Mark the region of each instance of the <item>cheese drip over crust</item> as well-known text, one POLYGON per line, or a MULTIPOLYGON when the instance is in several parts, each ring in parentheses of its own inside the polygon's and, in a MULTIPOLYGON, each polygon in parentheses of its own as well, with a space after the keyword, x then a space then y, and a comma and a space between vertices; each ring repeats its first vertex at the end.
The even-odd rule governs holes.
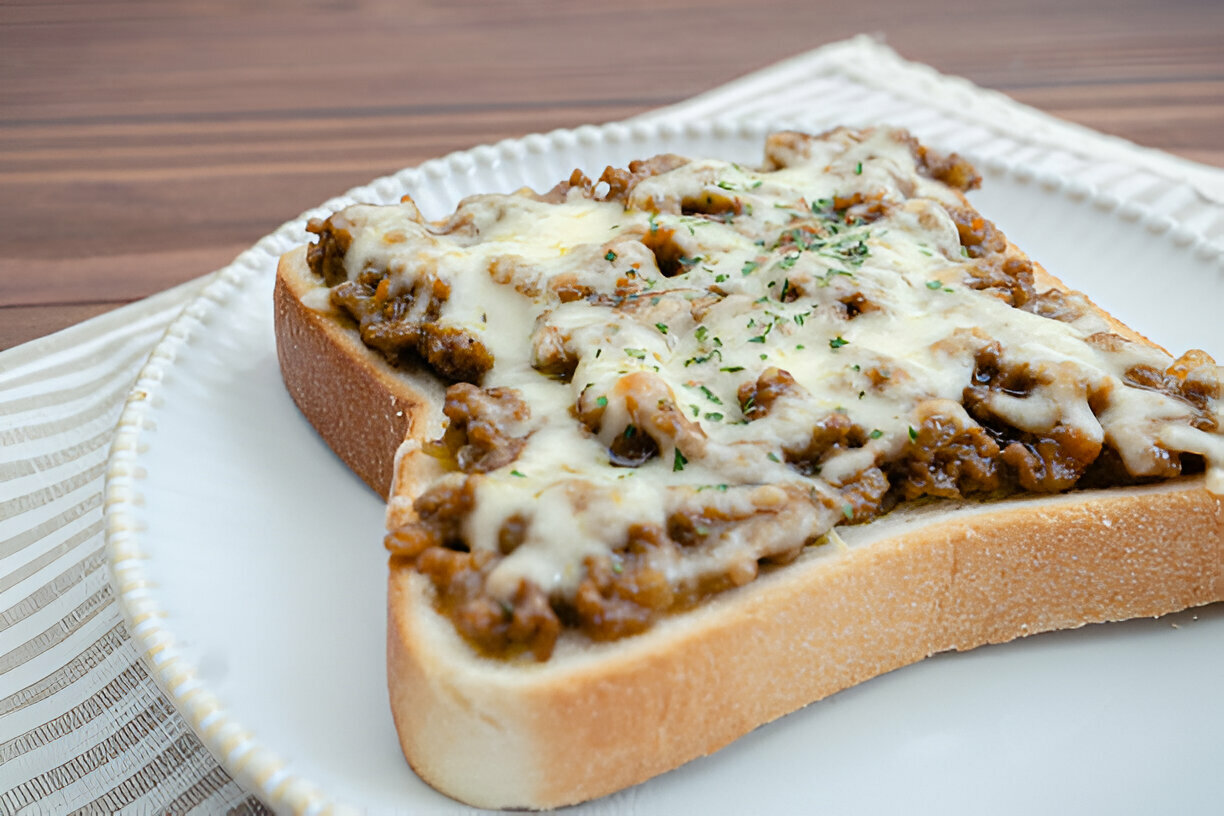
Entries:
POLYGON ((389 548, 432 576, 461 631, 490 652, 512 654, 517 645, 546 658, 559 625, 576 625, 598 638, 640 632, 653 616, 754 578, 760 563, 786 562, 841 523, 865 522, 900 501, 1121 484, 1206 468, 1210 490, 1224 494, 1221 369, 1202 351, 1174 360, 1073 293, 1040 292, 1043 275, 961 195, 978 180, 964 160, 932 155, 901 130, 881 129, 770 136, 762 167, 664 156, 606 172, 597 185, 579 174, 543 197, 530 191, 468 198, 446 222, 426 223, 414 205, 350 207, 320 225, 310 264, 333 285, 329 305, 357 318, 365 341, 401 364, 426 363, 452 381, 447 435, 437 442, 410 442, 401 453, 417 498, 392 501, 389 548))

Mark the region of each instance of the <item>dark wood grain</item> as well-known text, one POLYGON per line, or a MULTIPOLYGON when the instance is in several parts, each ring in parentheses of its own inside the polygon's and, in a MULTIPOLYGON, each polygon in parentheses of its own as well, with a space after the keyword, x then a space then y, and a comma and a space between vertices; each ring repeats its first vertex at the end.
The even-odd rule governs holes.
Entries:
POLYGON ((552 0, 433 2, 46 2, 0 5, 0 349, 223 266, 248 244, 308 207, 378 175, 471 145, 558 127, 615 120, 690 96, 788 56, 860 32, 879 33, 904 56, 967 78, 1069 120, 1206 163, 1224 166, 1224 8, 1221 2, 1112 2, 1108 0, 938 0, 847 5, 799 0, 631 0, 617 3, 552 0))

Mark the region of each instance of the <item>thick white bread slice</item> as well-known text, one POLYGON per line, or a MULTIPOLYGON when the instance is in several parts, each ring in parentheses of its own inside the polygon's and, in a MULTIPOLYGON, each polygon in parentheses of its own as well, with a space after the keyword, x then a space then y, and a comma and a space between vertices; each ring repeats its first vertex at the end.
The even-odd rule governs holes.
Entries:
POLYGON ((644 634, 608 644, 581 645, 574 636, 546 663, 507 663, 477 656, 431 603, 432 586, 409 568, 392 568, 388 595, 388 683, 400 741, 413 769, 436 788, 469 804, 490 807, 555 807, 612 793, 718 749, 760 725, 837 691, 941 651, 962 649, 1100 621, 1157 615, 1224 599, 1224 503, 1195 479, 1146 487, 1018 500, 994 505, 925 506, 843 531, 847 544, 810 548, 799 561, 664 622, 644 634))
POLYGON ((1016 500, 991 505, 931 506, 898 512, 864 526, 841 530, 847 544, 809 548, 799 561, 652 627, 646 634, 594 646, 571 637, 546 663, 509 663, 477 656, 432 605, 430 582, 409 568, 393 566, 389 582, 388 675, 393 710, 404 753, 418 774, 437 789, 476 806, 548 808, 606 795, 716 750, 761 724, 857 683, 937 653, 1095 622, 1152 616, 1224 599, 1224 501, 1203 489, 1201 477, 1151 486, 1016 500))
MULTIPOLYGON (((597 645, 567 633, 548 662, 506 662, 478 656, 434 607, 430 582, 393 558, 388 585, 388 671, 392 708, 406 758, 427 782, 457 799, 478 806, 547 808, 585 800, 627 787, 717 749, 756 727, 824 696, 932 654, 1101 621, 1153 616, 1224 599, 1224 500, 1208 492, 1200 476, 1147 486, 980 503, 930 503, 904 508, 867 525, 838 529, 845 542, 808 548, 794 564, 764 572, 758 580, 660 622, 645 634, 597 645)), ((422 479, 403 456, 392 488, 392 456, 400 440, 437 437, 445 389, 429 372, 395 370, 361 343, 352 323, 330 308, 324 284, 307 269, 301 249, 282 258, 276 289, 276 326, 282 370, 291 395, 331 447, 377 491, 390 497, 388 524, 393 529, 408 519, 422 479)), ((1038 289, 1062 285, 1037 269, 1038 289)), ((1140 339, 1115 321, 1117 332, 1140 339)))

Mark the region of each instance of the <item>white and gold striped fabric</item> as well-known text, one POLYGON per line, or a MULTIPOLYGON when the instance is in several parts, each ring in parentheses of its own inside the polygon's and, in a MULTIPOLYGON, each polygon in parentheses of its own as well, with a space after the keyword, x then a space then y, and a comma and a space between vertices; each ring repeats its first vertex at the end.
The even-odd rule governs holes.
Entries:
POLYGON ((108 580, 103 553, 102 481, 112 433, 130 386, 165 327, 203 282, 193 282, 71 329, 0 354, 0 746, 0 813, 135 812, 266 812, 261 803, 241 790, 216 763, 155 686, 126 632, 108 580))
MULTIPOLYGON (((103 556, 103 477, 112 433, 131 384, 168 323, 203 285, 196 281, 43 339, 0 353, 0 813, 224 812, 265 813, 268 808, 237 785, 206 750, 150 678, 114 603, 103 556)), ((886 120, 909 128, 926 141, 970 154, 997 170, 1022 166, 1039 181, 1043 172, 1073 177, 1085 192, 1166 231, 1204 257, 1218 257, 1224 244, 1224 173, 1144 149, 1058 121, 1003 97, 903 60, 878 42, 859 37, 805 54, 645 118, 678 121, 734 116, 804 123, 803 110, 853 110, 851 123, 886 120)))

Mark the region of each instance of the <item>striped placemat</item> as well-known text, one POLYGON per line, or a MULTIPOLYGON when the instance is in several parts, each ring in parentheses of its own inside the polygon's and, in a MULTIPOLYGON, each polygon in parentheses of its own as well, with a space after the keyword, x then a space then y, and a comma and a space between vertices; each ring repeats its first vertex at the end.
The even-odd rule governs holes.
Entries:
MULTIPOLYGON (((268 808, 241 789, 215 761, 156 687, 126 631, 108 581, 103 554, 102 480, 111 435, 135 376, 168 323, 203 285, 202 279, 0 354, 0 813, 218 812, 265 813, 268 808)), ((803 122, 802 110, 849 110, 848 124, 884 120, 908 127, 927 142, 968 153, 998 169, 1016 166, 1072 177, 1098 200, 1115 201, 1124 214, 1160 212, 1163 226, 1204 256, 1219 256, 1224 240, 1224 173, 1070 125, 960 80, 905 61, 879 42, 859 37, 812 51, 647 117, 679 121, 732 115, 803 122), (1009 149, 999 149, 1000 135, 1012 140, 1009 149)))
POLYGON ((197 280, 114 313, 0 354, 0 610, 0 813, 40 813, 188 812, 198 807, 204 812, 265 813, 263 805, 232 782, 157 689, 126 632, 109 583, 103 555, 102 482, 111 436, 130 386, 167 324, 204 283, 197 280))

